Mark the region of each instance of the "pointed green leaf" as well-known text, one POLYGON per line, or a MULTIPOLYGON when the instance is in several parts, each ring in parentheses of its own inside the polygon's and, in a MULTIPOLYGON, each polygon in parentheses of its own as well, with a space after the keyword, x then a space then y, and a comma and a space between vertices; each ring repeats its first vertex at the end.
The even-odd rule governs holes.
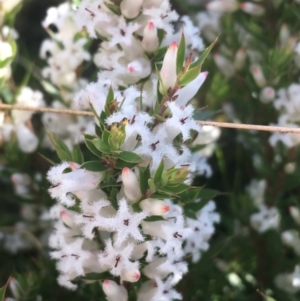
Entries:
POLYGON ((83 169, 90 170, 88 171, 100 172, 104 171, 108 169, 108 167, 104 165, 99 161, 88 161, 83 163, 80 168, 83 169))
POLYGON ((131 168, 135 167, 136 165, 136 163, 132 163, 126 162, 120 159, 118 159, 115 165, 115 168, 122 169, 126 167, 131 168))
POLYGON ((156 191, 156 187, 154 181, 152 179, 148 179, 148 184, 152 193, 154 193, 156 191))
POLYGON ((10 277, 7 281, 7 283, 1 288, 0 289, 0 301, 3 301, 5 297, 5 293, 10 280, 10 277))
POLYGON ((71 152, 67 146, 64 142, 57 139, 54 136, 48 129, 45 129, 47 134, 48 135, 56 150, 58 157, 63 161, 71 161, 73 160, 71 152))
POLYGON ((108 94, 106 100, 106 104, 109 104, 113 102, 114 100, 114 92, 111 86, 110 86, 108 94))
POLYGON ((105 142, 100 139, 97 138, 91 141, 97 149, 101 152, 106 154, 110 154, 111 153, 111 149, 108 143, 105 142))
POLYGON ((195 66, 197 67, 192 68, 187 71, 179 78, 178 83, 180 86, 184 86, 188 84, 196 78, 199 74, 201 70, 201 67, 199 66, 195 66))
POLYGON ((140 189, 142 193, 143 195, 149 187, 148 184, 148 180, 150 177, 150 170, 148 165, 145 169, 145 167, 140 167, 139 170, 139 177, 140 189))
POLYGON ((185 39, 184 33, 182 30, 182 34, 180 43, 178 48, 177 57, 176 68, 177 74, 181 71, 184 63, 185 57, 186 44, 185 39))
POLYGON ((84 161, 83 155, 81 149, 79 145, 77 145, 73 147, 72 156, 73 161, 79 164, 82 164, 84 161))
POLYGON ((102 157, 102 153, 98 150, 92 142, 92 140, 86 138, 87 136, 86 134, 85 137, 85 143, 88 149, 95 155, 100 158, 102 157))
POLYGON ((143 158, 137 154, 133 152, 125 151, 123 151, 117 155, 118 159, 122 160, 129 163, 139 163, 143 162, 143 158))
POLYGON ((195 211, 191 210, 193 209, 188 209, 184 208, 184 214, 185 216, 190 218, 193 219, 197 220, 197 217, 195 211))
POLYGON ((155 185, 160 184, 162 175, 164 170, 164 160, 161 160, 161 162, 156 171, 154 175, 154 179, 153 177, 154 183, 157 184, 155 185))
POLYGON ((195 66, 200 66, 200 69, 208 55, 216 43, 218 38, 218 36, 211 44, 210 46, 205 49, 198 59, 199 60, 197 60, 191 64, 190 68, 197 67, 195 66))
POLYGON ((149 216, 148 218, 147 216, 144 220, 148 222, 160 221, 164 221, 165 219, 161 216, 149 216))

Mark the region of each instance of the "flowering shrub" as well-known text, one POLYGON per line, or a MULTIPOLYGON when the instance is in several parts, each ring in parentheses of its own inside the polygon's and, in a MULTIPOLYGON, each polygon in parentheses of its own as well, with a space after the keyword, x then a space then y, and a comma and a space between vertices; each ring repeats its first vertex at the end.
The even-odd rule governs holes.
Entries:
POLYGON ((4 286, 0 291, 0 300, 24 300, 85 300, 132 301, 197 300, 202 298, 214 300, 296 300, 299 295, 299 234, 300 214, 298 201, 299 169, 297 165, 299 134, 276 132, 268 134, 255 131, 235 131, 200 125, 197 120, 214 119, 221 122, 242 123, 298 128, 299 62, 299 1, 266 0, 256 1, 218 0, 195 1, 159 0, 79 0, 46 3, 0 0, 0 105, 13 105, 11 110, 0 111, 0 263, 3 268, 0 278, 4 286), (39 11, 39 4, 43 9, 43 21, 27 30, 40 30, 36 54, 26 52, 28 45, 24 31, 26 14, 39 11))

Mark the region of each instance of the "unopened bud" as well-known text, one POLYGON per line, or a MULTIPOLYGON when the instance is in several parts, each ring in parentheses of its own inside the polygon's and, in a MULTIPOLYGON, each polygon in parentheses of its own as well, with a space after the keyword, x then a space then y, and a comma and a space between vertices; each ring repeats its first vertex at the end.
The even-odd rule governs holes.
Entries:
POLYGON ((173 88, 175 86, 177 78, 176 67, 177 56, 178 46, 176 42, 172 42, 167 51, 165 55, 160 73, 161 82, 160 89, 161 93, 165 94, 169 88, 173 88))
POLYGON ((142 196, 139 185, 139 181, 136 175, 133 171, 126 167, 122 170, 122 180, 124 187, 124 192, 129 201, 134 202, 138 201, 141 197, 142 196))
POLYGON ((151 66, 150 61, 144 58, 140 58, 131 62, 127 65, 127 68, 128 74, 134 77, 144 78, 148 76, 151 72, 151 66))
POLYGON ((275 96, 275 90, 271 87, 268 86, 266 87, 261 90, 259 98, 262 103, 268 103, 274 100, 275 96))
POLYGON ((117 125, 113 125, 111 126, 110 135, 108 141, 109 145, 115 150, 119 150, 120 148, 123 144, 125 140, 126 136, 125 127, 123 126, 118 127, 117 125))
POLYGON ((154 24, 154 22, 150 21, 146 26, 144 29, 143 36, 142 45, 146 52, 151 52, 149 53, 156 51, 159 45, 159 40, 157 34, 157 29, 154 24))
POLYGON ((169 171, 169 175, 168 184, 174 185, 175 184, 179 184, 183 183, 186 179, 189 172, 189 167, 182 167, 184 168, 176 169, 172 169, 169 171))
POLYGON ((132 19, 136 18, 139 14, 141 10, 141 5, 142 7, 143 0, 122 0, 121 4, 120 5, 120 9, 122 14, 125 18, 132 19))
POLYGON ((290 214, 294 220, 299 226, 300 224, 300 210, 296 207, 292 206, 288 208, 290 209, 289 210, 290 214))
POLYGON ((233 12, 237 10, 238 8, 238 2, 235 0, 215 0, 217 1, 213 1, 209 2, 206 6, 206 9, 209 10, 221 12, 233 12))
POLYGON ((64 210, 62 211, 61 211, 60 215, 62 220, 64 224, 70 228, 73 228, 75 225, 71 216, 71 215, 68 211, 64 210))
POLYGON ((13 277, 12 276, 9 280, 9 287, 14 298, 19 299, 20 297, 20 286, 18 281, 13 277))
POLYGON ((266 80, 262 70, 260 66, 258 65, 253 65, 250 70, 253 77, 257 85, 258 86, 262 88, 266 85, 266 80))
POLYGON ((139 270, 135 269, 133 270, 123 270, 121 273, 121 279, 124 281, 133 282, 137 282, 140 278, 141 275, 139 270))
POLYGON ((163 1, 164 3, 164 0, 144 0, 143 4, 143 8, 147 8, 158 7, 162 4, 163 1))
POLYGON ((258 5, 251 2, 244 2, 240 4, 240 8, 245 12, 251 15, 260 16, 264 14, 265 10, 261 5, 258 5))
POLYGON ((244 67, 246 60, 246 52, 244 48, 240 48, 236 53, 234 60, 234 66, 235 70, 240 70, 244 67))
POLYGON ((145 199, 139 203, 140 208, 144 210, 146 212, 151 215, 163 215, 167 213, 170 209, 170 206, 163 201, 155 199, 147 198, 149 199, 145 199))
POLYGON ((126 289, 122 286, 119 285, 113 281, 109 280, 104 280, 102 286, 104 292, 106 296, 108 301, 127 301, 128 299, 128 293, 126 289))
POLYGON ((232 77, 234 74, 234 67, 233 65, 228 59, 218 53, 213 55, 215 63, 222 73, 227 77, 232 77))
POLYGON ((282 231, 281 238, 283 243, 288 246, 292 246, 294 245, 295 237, 294 233, 290 231, 284 231, 283 233, 282 231))

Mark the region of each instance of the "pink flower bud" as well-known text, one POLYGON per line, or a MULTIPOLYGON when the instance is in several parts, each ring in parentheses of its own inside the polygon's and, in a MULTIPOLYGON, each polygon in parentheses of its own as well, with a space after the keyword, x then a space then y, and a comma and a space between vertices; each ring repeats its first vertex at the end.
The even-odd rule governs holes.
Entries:
POLYGON ((167 213, 170 209, 170 206, 163 201, 155 199, 147 198, 149 199, 145 199, 139 203, 139 206, 146 212, 151 215, 163 215, 167 213))
POLYGON ((266 80, 264 76, 263 72, 260 66, 258 65, 253 65, 250 70, 255 81, 257 85, 258 86, 262 88, 263 87, 266 85, 266 80))
POLYGON ((158 48, 159 44, 159 40, 157 36, 157 29, 152 21, 151 22, 150 20, 144 29, 143 36, 142 45, 146 52, 153 52, 158 48))
POLYGON ((275 96, 275 91, 272 87, 266 86, 268 87, 263 88, 260 93, 260 96, 259 97, 261 102, 264 103, 268 103, 274 100, 275 96))
POLYGON ((62 220, 65 225, 71 228, 72 228, 76 225, 74 223, 71 215, 68 211, 64 210, 60 212, 60 216, 62 220))
POLYGON ((127 301, 128 299, 128 293, 127 291, 123 286, 119 286, 118 284, 113 281, 109 280, 104 280, 102 286, 103 290, 106 295, 108 301, 127 301))
POLYGON ((232 77, 234 74, 234 67, 233 65, 228 59, 221 55, 217 53, 213 55, 215 63, 222 73, 227 77, 232 77))
POLYGON ((246 60, 246 52, 244 48, 240 48, 236 53, 234 61, 234 66, 235 70, 240 70, 244 67, 246 60))
POLYGON ((293 206, 289 207, 289 210, 290 214, 294 220, 299 226, 300 224, 300 212, 298 208, 293 206))
POLYGON ((177 56, 178 46, 176 42, 172 42, 167 51, 164 58, 162 67, 160 73, 161 80, 162 80, 160 89, 162 93, 166 92, 169 88, 173 88, 175 86, 177 78, 176 67, 177 56))
POLYGON ((244 2, 240 4, 240 8, 245 12, 251 15, 260 16, 264 14, 265 10, 262 6, 255 4, 251 2, 244 2))
POLYGON ((233 12, 237 10, 238 8, 238 2, 235 0, 215 0, 217 1, 213 1, 209 2, 206 6, 206 9, 209 10, 223 12, 233 12))
POLYGON ((69 162, 69 165, 72 171, 76 170, 80 168, 80 165, 75 162, 69 162))
POLYGON ((175 97, 177 96, 176 100, 176 104, 178 104, 180 106, 185 106, 196 94, 200 88, 207 77, 209 72, 205 71, 200 73, 199 74, 195 79, 185 86, 177 91, 175 95, 175 97))
POLYGON ((129 201, 134 202, 138 201, 141 197, 141 193, 139 185, 139 181, 135 173, 130 169, 126 167, 122 170, 122 180, 124 187, 124 192, 129 201))
POLYGON ((133 270, 125 270, 121 272, 121 279, 124 281, 133 282, 137 282, 140 278, 141 275, 139 270, 135 269, 133 270))
POLYGON ((128 74, 134 77, 144 78, 148 76, 151 72, 151 65, 149 61, 144 58, 140 58, 140 59, 135 60, 128 64, 127 68, 128 74))
POLYGON ((124 17, 130 19, 132 19, 136 18, 139 14, 141 10, 141 5, 142 7, 143 0, 123 0, 120 5, 121 12, 124 17))

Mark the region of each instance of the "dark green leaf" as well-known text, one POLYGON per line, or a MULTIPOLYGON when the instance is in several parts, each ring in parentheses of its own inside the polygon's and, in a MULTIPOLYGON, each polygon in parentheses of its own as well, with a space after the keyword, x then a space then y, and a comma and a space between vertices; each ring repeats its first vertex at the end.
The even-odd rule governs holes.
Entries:
POLYGON ((172 195, 176 195, 185 191, 189 189, 191 187, 188 185, 184 184, 180 184, 178 185, 168 185, 161 188, 158 190, 160 191, 171 194, 172 195))
POLYGON ((161 216, 149 216, 148 218, 147 216, 144 220, 148 222, 160 221, 164 221, 165 219, 161 216))
POLYGON ((84 162, 81 166, 80 168, 83 169, 90 170, 88 171, 100 172, 104 171, 108 169, 108 167, 103 165, 100 161, 87 161, 89 162, 84 162))
POLYGON ((102 157, 102 153, 98 150, 92 142, 92 140, 85 139, 85 142, 88 149, 95 155, 100 158, 102 157))
POLYGON ((118 159, 119 159, 126 162, 131 163, 139 163, 143 162, 143 158, 138 155, 135 153, 133 152, 123 151, 117 155, 118 159))
POLYGON ((102 134, 102 140, 107 143, 108 143, 109 138, 110 134, 110 132, 109 131, 105 129, 102 134))
POLYGON ((132 163, 126 162, 122 160, 118 159, 115 165, 115 168, 122 169, 126 167, 131 168, 135 167, 136 165, 136 163, 132 163))
POLYGON ((82 164, 84 161, 83 155, 79 145, 77 145, 73 147, 72 155, 73 161, 79 164, 82 164))
POLYGON ((143 195, 146 192, 149 187, 148 184, 148 180, 150 177, 150 170, 148 166, 146 168, 144 167, 140 167, 139 170, 139 177, 140 189, 143 195))
POLYGON ((181 71, 184 63, 185 57, 186 44, 185 39, 184 33, 182 30, 182 34, 180 43, 178 48, 177 57, 176 68, 177 74, 181 71))
POLYGON ((109 104, 113 102, 114 100, 114 93, 112 88, 111 85, 106 99, 106 104, 109 104))
POLYGON ((196 212, 194 210, 186 208, 184 208, 184 212, 185 216, 190 218, 193 219, 197 219, 196 212))

